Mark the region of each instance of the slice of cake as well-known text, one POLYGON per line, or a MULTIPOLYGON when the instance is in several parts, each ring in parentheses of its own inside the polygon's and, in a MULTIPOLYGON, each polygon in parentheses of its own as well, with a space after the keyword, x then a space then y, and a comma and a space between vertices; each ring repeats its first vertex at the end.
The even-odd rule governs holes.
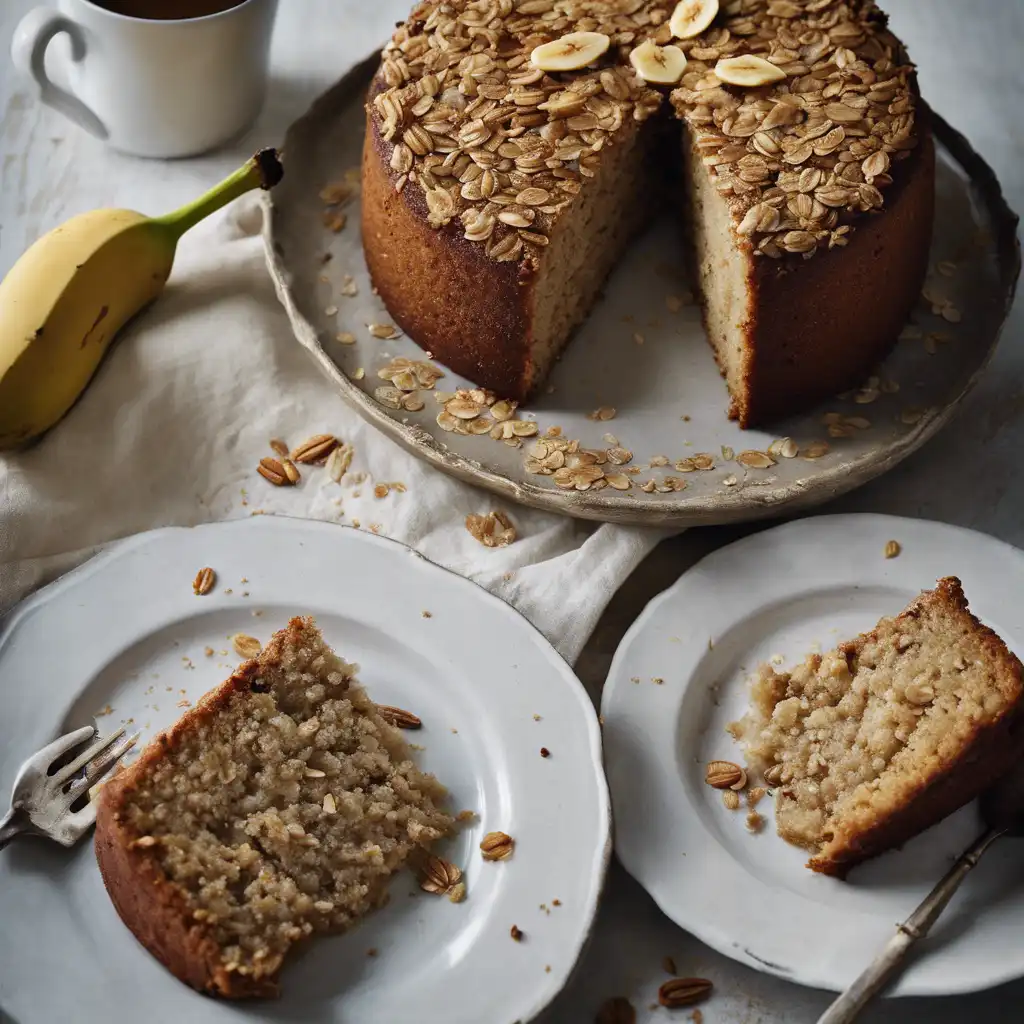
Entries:
POLYGON ((354 669, 331 652, 311 618, 293 618, 262 651, 146 747, 138 760, 103 788, 98 809, 95 846, 102 877, 120 917, 142 944, 178 978, 200 991, 233 998, 275 995, 281 963, 294 943, 315 934, 345 930, 387 900, 387 882, 415 851, 451 831, 454 819, 440 808, 445 788, 413 763, 408 746, 354 679, 354 669))
POLYGON ((999 637, 970 613, 959 579, 948 577, 914 600, 899 616, 881 620, 873 630, 823 655, 813 654, 789 673, 762 666, 752 689, 752 711, 731 729, 745 745, 749 765, 775 787, 776 822, 780 836, 815 853, 807 865, 813 870, 842 877, 854 865, 906 841, 980 794, 1024 753, 1024 711, 1022 707, 1022 664, 999 637))

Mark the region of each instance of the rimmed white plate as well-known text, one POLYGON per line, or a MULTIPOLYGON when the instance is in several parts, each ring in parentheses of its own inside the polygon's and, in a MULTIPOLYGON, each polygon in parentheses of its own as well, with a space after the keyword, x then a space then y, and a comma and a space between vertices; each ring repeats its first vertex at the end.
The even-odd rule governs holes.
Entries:
MULTIPOLYGON (((606 763, 616 823, 616 853, 672 920, 721 952, 749 966, 809 986, 838 990, 854 979, 981 828, 976 806, 970 805, 897 850, 855 869, 845 883, 806 870, 807 854, 777 837, 768 797, 756 808, 769 819, 762 834, 747 833, 744 812, 730 812, 703 779, 705 762, 719 758, 742 762, 742 751, 724 729, 747 709, 748 681, 759 663, 775 658, 792 665, 817 643, 823 651, 901 610, 910 599, 943 575, 959 575, 973 611, 1018 652, 1024 652, 1024 553, 984 535, 937 523, 877 515, 841 515, 805 519, 754 535, 710 555, 649 604, 622 641, 612 665, 603 698, 606 763), (890 539, 903 546, 899 557, 886 559, 883 550, 890 539)), ((979 990, 1024 975, 1024 877, 1021 840, 998 843, 966 882, 893 992, 898 995, 939 995, 979 990)))
POLYGON ((17 841, 0 856, 0 1004, 19 1024, 157 1019, 212 1024, 238 1020, 351 1022, 416 1020, 420 1024, 506 1024, 533 1019, 564 985, 590 932, 609 856, 609 811, 596 716, 580 683, 539 632, 501 600, 397 544, 352 529, 307 521, 261 517, 254 520, 148 533, 121 544, 23 604, 0 635, 0 786, 6 798, 20 761, 60 732, 94 719, 106 729, 130 718, 147 738, 182 714, 179 701, 192 700, 224 678, 237 661, 227 637, 241 631, 265 640, 293 614, 312 613, 339 654, 362 665, 360 677, 374 699, 417 712, 425 726, 408 737, 422 746, 419 762, 449 786, 453 808, 477 811, 479 818, 446 848, 445 856, 463 868, 469 896, 461 905, 422 893, 407 872, 394 879, 389 905, 347 934, 314 942, 284 970, 282 999, 243 1007, 203 998, 174 979, 134 941, 107 900, 89 841, 70 852, 32 840, 17 841), (518 842, 511 860, 486 864, 477 847, 485 832, 506 831, 518 842), (202 565, 216 569, 218 585, 204 597, 194 596, 190 581, 202 565), (525 934, 521 943, 509 937, 514 924, 525 934))

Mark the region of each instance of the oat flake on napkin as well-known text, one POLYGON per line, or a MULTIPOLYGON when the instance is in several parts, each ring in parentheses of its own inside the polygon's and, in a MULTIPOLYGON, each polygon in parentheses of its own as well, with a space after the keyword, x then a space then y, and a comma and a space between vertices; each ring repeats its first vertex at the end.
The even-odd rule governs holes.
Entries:
POLYGON ((574 661, 610 596, 662 534, 642 529, 591 525, 509 504, 429 468, 368 425, 348 407, 294 339, 264 265, 258 198, 247 196, 184 238, 167 292, 121 339, 81 400, 59 427, 32 450, 0 457, 0 609, 7 609, 27 592, 88 557, 100 545, 150 528, 236 518, 260 512, 314 518, 374 531, 409 544, 434 561, 467 576, 512 603, 548 636, 563 656, 574 661), (321 466, 300 466, 304 478, 296 488, 271 486, 255 472, 273 436, 293 446, 320 432, 334 433, 356 449, 350 471, 338 486, 321 466), (506 548, 485 548, 463 525, 467 513, 487 513, 495 507, 508 513, 519 538, 506 548), (379 483, 402 484, 381 498, 374 494, 379 483))

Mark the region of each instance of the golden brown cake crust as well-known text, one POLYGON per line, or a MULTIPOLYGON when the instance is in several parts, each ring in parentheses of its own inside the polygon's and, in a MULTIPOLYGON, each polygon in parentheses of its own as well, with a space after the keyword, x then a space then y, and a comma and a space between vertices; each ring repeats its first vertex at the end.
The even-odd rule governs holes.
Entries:
POLYGON ((735 404, 732 413, 744 429, 781 417, 854 385, 891 350, 914 305, 927 268, 933 224, 935 153, 931 133, 926 133, 911 159, 897 169, 902 180, 888 191, 885 212, 869 215, 860 222, 844 248, 820 252, 811 260, 791 256, 780 260, 760 259, 753 262, 752 281, 756 319, 748 328, 748 342, 753 356, 743 404, 735 404))
MULTIPOLYGON (((976 725, 955 756, 941 765, 938 770, 915 779, 901 805, 869 828, 845 835, 840 827, 831 841, 807 864, 815 871, 843 878, 849 869, 862 861, 901 844, 952 813, 984 791, 1024 755, 1024 667, 995 632, 980 622, 970 611, 959 580, 953 576, 939 580, 935 590, 927 592, 897 617, 896 623, 917 617, 928 603, 941 605, 946 613, 961 621, 979 640, 996 678, 1007 707, 990 722, 976 725)), ((873 630, 843 647, 847 656, 854 657, 875 634, 873 630)))
POLYGON ((526 399, 531 385, 530 338, 532 283, 536 270, 535 258, 499 263, 489 258, 483 246, 465 240, 458 221, 436 230, 428 226, 425 200, 421 191, 410 187, 396 193, 393 174, 388 167, 386 144, 376 129, 372 108, 368 108, 362 175, 362 232, 364 252, 372 279, 397 325, 438 361, 464 377, 517 402, 526 399))
MULTIPOLYGON (((95 850, 102 879, 118 915, 142 945, 177 978, 197 990, 230 998, 266 997, 278 994, 276 978, 257 979, 224 970, 219 947, 203 922, 194 920, 177 887, 167 879, 152 849, 136 845, 139 837, 121 811, 147 769, 191 734, 204 720, 211 719, 227 706, 234 694, 249 691, 251 682, 260 670, 255 660, 244 663, 231 677, 189 709, 170 729, 156 738, 133 764, 117 774, 100 792, 95 835, 95 850)), ((288 625, 299 636, 299 619, 288 625)))

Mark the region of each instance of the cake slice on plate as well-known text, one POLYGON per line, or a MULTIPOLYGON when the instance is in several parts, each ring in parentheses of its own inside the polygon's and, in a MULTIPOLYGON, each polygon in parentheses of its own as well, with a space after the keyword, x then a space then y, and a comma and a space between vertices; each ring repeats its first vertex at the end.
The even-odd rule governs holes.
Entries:
POLYGON ((276 995, 278 970, 292 945, 312 935, 345 930, 386 900, 388 880, 414 852, 453 830, 454 819, 441 808, 445 788, 413 763, 408 746, 354 679, 354 669, 330 651, 311 618, 293 618, 262 651, 146 747, 137 761, 105 786, 100 795, 95 842, 102 877, 119 916, 142 944, 178 978, 198 990, 233 998, 276 995))
POLYGON ((841 877, 857 863, 903 843, 980 794, 1024 753, 1022 664, 999 637, 971 614, 959 580, 950 576, 919 596, 897 617, 882 619, 873 630, 822 655, 814 654, 788 673, 763 666, 753 686, 751 712, 731 729, 745 745, 749 764, 775 789, 776 822, 780 836, 814 853, 808 864, 813 870, 841 877))

